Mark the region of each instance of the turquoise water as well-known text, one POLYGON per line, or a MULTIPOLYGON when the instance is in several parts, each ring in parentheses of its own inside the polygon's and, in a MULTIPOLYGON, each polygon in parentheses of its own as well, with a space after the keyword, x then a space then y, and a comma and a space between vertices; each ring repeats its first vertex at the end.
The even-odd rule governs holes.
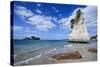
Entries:
MULTIPOLYGON (((83 43, 69 43, 68 40, 15 40, 14 43, 14 63, 17 63, 28 59, 34 57, 38 56, 40 54, 46 53, 46 52, 55 48, 60 48, 65 46, 63 45, 76 44, 80 44, 80 45, 83 43)), ((87 45, 97 44, 96 43, 96 41, 91 41, 88 43, 84 43, 87 45)))
POLYGON ((32 48, 32 50, 35 50, 40 48, 51 47, 49 46, 53 47, 62 46, 67 44, 68 43, 67 40, 16 40, 14 43, 15 51, 22 52, 21 50, 27 50, 32 48))
POLYGON ((54 48, 57 48, 62 47, 68 43, 67 40, 15 40, 14 43, 14 59, 15 63, 18 62, 25 60, 29 58, 34 57, 40 54, 50 50, 54 48))

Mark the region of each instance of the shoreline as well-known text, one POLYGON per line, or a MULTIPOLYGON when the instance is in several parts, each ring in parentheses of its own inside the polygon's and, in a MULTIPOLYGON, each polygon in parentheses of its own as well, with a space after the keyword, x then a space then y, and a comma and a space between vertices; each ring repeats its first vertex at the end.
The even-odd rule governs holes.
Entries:
POLYGON ((15 63, 14 66, 27 65, 34 65, 47 64, 63 63, 67 63, 80 62, 94 61, 97 61, 97 53, 95 52, 90 52, 89 53, 88 48, 95 47, 97 50, 97 44, 88 45, 84 44, 71 44, 67 45, 64 45, 64 46, 60 48, 61 47, 57 48, 56 47, 52 48, 54 47, 50 48, 50 50, 46 51, 42 54, 40 54, 34 57, 26 59, 26 60, 19 62, 15 63), (82 59, 77 59, 73 60, 67 59, 58 61, 58 60, 51 59, 49 56, 54 54, 59 53, 66 52, 75 51, 75 50, 79 51, 82 56, 82 59))

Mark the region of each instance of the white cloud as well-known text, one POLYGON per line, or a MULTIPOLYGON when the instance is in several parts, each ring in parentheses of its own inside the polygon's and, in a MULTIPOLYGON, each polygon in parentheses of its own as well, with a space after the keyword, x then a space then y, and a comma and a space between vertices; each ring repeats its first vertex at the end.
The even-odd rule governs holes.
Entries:
POLYGON ((40 14, 42 14, 42 11, 38 9, 36 9, 36 12, 40 14))
POLYGON ((35 28, 41 31, 47 31, 47 30, 52 28, 56 26, 51 20, 52 20, 52 17, 39 15, 35 15, 31 17, 30 17, 27 22, 28 23, 35 26, 35 28))
POLYGON ((28 27, 20 26, 15 25, 14 27, 13 25, 13 31, 16 32, 21 32, 30 33, 34 32, 31 28, 27 26, 28 27))
POLYGON ((13 26, 13 31, 20 31, 24 28, 22 26, 13 26))
POLYGON ((30 16, 34 15, 30 10, 25 7, 21 6, 15 6, 15 13, 21 17, 22 18, 30 17, 30 16))
MULTIPOLYGON (((22 19, 26 21, 23 21, 32 25, 37 29, 41 31, 48 31, 48 29, 50 29, 56 26, 52 21, 57 21, 56 18, 54 18, 50 16, 46 16, 33 14, 34 13, 25 7, 21 6, 15 6, 15 13, 21 17, 22 18, 24 18, 22 19), (27 18, 27 19, 26 20, 26 18, 27 18)), ((40 14, 42 13, 42 11, 38 9, 36 9, 36 12, 40 14)), ((40 6, 40 4, 37 4, 37 6, 40 6)), ((25 28, 27 31, 31 31, 29 30, 25 28)), ((18 28, 19 30, 20 27, 15 28, 17 29, 18 28)))
POLYGON ((59 19, 59 21, 58 22, 63 29, 70 29, 71 23, 70 25, 70 20, 71 20, 73 16, 68 16, 70 17, 65 18, 67 17, 59 19))
POLYGON ((69 26, 68 23, 69 25, 68 20, 69 22, 69 18, 61 18, 58 22, 64 26, 68 26, 67 25, 69 26))
POLYGON ((38 3, 37 6, 40 7, 42 5, 38 3))
POLYGON ((58 22, 58 19, 56 17, 52 17, 52 19, 54 22, 58 22))
POLYGON ((86 25, 89 26, 96 26, 97 24, 97 8, 94 6, 89 6, 84 9, 83 10, 83 14, 85 22, 86 25))

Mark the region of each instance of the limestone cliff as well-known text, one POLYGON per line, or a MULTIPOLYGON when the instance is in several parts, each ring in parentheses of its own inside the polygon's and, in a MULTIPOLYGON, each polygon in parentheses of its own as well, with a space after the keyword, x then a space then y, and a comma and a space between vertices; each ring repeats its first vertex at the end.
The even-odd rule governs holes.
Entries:
POLYGON ((89 35, 87 31, 87 29, 84 23, 83 13, 82 13, 81 9, 80 9, 76 11, 76 14, 74 18, 72 18, 71 22, 70 20, 71 24, 71 27, 72 31, 69 35, 69 41, 80 42, 88 42, 90 39, 89 35))

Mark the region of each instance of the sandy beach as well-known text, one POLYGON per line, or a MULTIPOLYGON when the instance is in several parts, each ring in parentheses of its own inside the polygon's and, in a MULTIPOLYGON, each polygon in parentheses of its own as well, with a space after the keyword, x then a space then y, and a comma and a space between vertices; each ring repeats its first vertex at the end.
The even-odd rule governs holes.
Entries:
POLYGON ((61 47, 56 48, 58 47, 54 48, 56 47, 48 48, 50 49, 45 51, 44 49, 44 52, 34 57, 27 59, 27 60, 16 63, 15 62, 15 66, 24 65, 37 65, 40 64, 38 65, 43 64, 49 64, 62 63, 66 63, 79 62, 94 61, 98 60, 97 59, 97 52, 89 52, 88 49, 91 48, 96 48, 97 50, 97 45, 96 44, 90 45, 82 43, 84 44, 81 44, 72 43, 68 45, 63 45, 65 46, 61 47), (80 59, 75 59, 71 60, 73 59, 69 59, 59 60, 60 61, 51 58, 51 56, 57 54, 61 53, 72 52, 73 51, 79 51, 82 56, 82 58, 80 59))

